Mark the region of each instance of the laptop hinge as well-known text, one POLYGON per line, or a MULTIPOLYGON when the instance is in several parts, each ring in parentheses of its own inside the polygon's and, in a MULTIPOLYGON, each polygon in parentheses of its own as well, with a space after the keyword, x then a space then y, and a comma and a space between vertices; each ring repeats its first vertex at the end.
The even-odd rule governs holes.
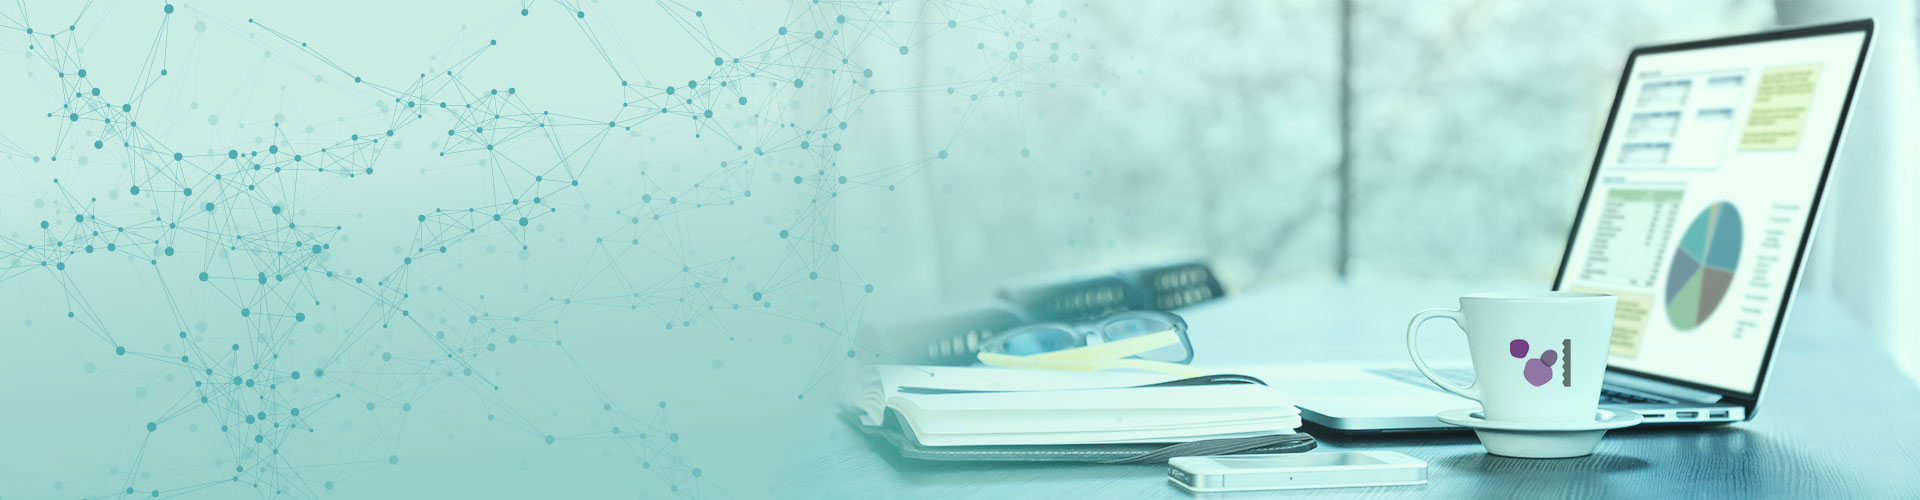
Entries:
POLYGON ((1613 386, 1630 391, 1655 395, 1681 402, 1709 404, 1720 402, 1723 398, 1721 394, 1661 382, 1614 371, 1608 371, 1605 375, 1603 381, 1605 385, 1613 386))

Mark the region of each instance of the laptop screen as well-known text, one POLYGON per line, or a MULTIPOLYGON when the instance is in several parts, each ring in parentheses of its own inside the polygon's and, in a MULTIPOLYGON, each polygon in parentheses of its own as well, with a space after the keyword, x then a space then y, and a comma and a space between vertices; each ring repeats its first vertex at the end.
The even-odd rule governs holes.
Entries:
POLYGON ((1871 24, 1861 22, 1846 30, 1818 28, 1636 50, 1630 57, 1555 289, 1615 293, 1619 298, 1610 352, 1610 368, 1744 394, 1755 393, 1805 249, 1818 198, 1862 61, 1871 24))

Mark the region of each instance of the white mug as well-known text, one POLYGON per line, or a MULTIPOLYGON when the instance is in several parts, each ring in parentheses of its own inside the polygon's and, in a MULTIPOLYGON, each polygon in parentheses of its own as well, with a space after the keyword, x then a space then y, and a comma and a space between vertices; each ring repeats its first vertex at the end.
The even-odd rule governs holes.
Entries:
POLYGON ((1618 298, 1610 294, 1575 292, 1497 292, 1462 295, 1459 310, 1431 309, 1415 314, 1407 330, 1408 348, 1414 365, 1423 375, 1445 390, 1480 402, 1486 420, 1517 422, 1581 422, 1594 420, 1618 298), (1466 334, 1475 377, 1473 383, 1463 387, 1443 379, 1424 363, 1415 341, 1420 324, 1435 317, 1453 320, 1466 334))

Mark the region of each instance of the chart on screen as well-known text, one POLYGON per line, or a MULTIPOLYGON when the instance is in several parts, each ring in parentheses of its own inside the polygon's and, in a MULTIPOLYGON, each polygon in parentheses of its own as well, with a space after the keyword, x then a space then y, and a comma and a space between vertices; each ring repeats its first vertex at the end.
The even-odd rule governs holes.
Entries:
POLYGON ((1666 309, 1668 318, 1674 327, 1681 331, 1689 331, 1705 322, 1715 311, 1728 291, 1739 262, 1742 237, 1742 223, 1738 212, 1730 202, 1718 202, 1706 208, 1689 225, 1673 255, 1666 284, 1666 309))

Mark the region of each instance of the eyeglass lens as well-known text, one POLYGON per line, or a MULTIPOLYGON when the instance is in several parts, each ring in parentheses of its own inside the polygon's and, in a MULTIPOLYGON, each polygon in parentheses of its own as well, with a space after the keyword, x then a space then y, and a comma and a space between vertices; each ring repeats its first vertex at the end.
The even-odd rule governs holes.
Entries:
MULTIPOLYGON (((1166 319, 1150 317, 1131 317, 1116 320, 1108 323, 1102 332, 1106 341, 1110 342, 1172 330, 1176 327, 1166 319)), ((1173 344, 1138 354, 1137 358, 1177 363, 1187 361, 1188 352, 1182 342, 1173 344)))
POLYGON ((1054 328, 1042 328, 1023 331, 1011 336, 1004 341, 1002 349, 1004 354, 1020 356, 1058 351, 1078 347, 1080 342, 1077 334, 1070 331, 1054 328))

